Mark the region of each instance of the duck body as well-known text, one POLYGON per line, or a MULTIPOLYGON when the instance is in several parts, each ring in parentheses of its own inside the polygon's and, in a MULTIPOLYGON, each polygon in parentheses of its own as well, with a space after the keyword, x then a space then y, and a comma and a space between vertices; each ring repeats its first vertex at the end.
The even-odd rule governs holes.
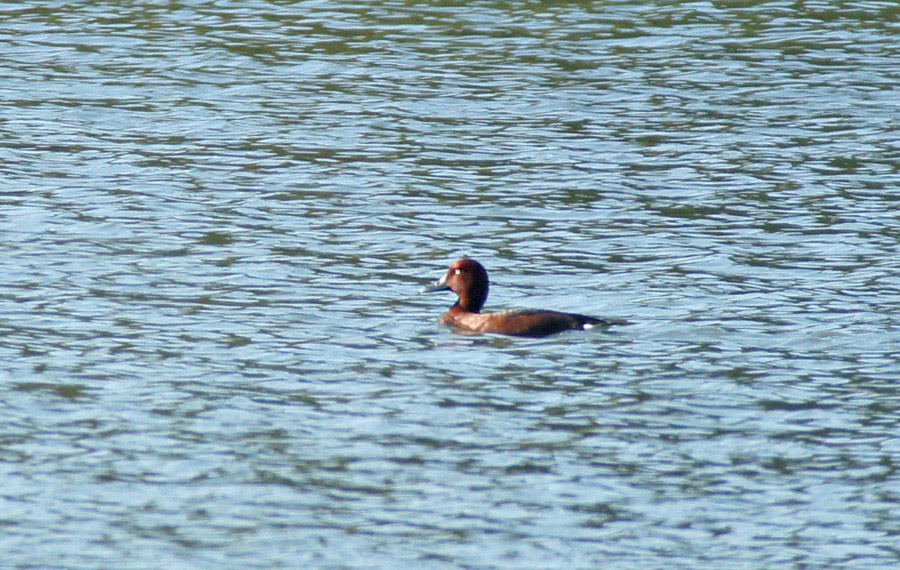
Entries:
POLYGON ((449 269, 445 276, 433 284, 424 288, 423 292, 450 290, 458 295, 459 299, 441 319, 439 323, 453 327, 461 332, 470 334, 489 333, 528 337, 542 337, 568 330, 582 330, 590 328, 608 326, 615 323, 606 320, 584 315, 537 309, 511 310, 483 314, 481 310, 487 298, 489 283, 486 271, 482 265, 474 260, 465 258, 455 262, 449 269))
POLYGON ((465 332, 501 334, 526 337, 542 337, 569 330, 580 330, 610 324, 600 319, 583 315, 546 310, 531 309, 513 310, 489 313, 474 313, 461 310, 458 306, 454 306, 441 318, 440 323, 465 332))

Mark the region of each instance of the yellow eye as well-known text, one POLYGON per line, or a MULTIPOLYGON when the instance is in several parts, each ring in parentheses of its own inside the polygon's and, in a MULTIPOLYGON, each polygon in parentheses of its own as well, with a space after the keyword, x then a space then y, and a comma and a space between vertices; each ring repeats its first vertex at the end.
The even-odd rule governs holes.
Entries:
POLYGON ((454 273, 455 275, 459 275, 461 272, 461 270, 459 269, 455 269, 454 273))

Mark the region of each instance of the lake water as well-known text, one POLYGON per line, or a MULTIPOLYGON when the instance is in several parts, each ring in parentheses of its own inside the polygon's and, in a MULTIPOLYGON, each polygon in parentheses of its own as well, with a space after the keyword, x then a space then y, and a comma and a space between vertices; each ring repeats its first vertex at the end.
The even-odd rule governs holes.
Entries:
POLYGON ((78 569, 715 569, 882 569, 900 566, 900 6, 894 1, 509 2, 505 1, 32 1, 0 4, 0 102, 0 549, 3 568, 78 569), (482 261, 492 276, 488 309, 543 307, 627 320, 626 326, 536 340, 455 334, 436 324, 453 295, 416 293, 463 253, 482 261))

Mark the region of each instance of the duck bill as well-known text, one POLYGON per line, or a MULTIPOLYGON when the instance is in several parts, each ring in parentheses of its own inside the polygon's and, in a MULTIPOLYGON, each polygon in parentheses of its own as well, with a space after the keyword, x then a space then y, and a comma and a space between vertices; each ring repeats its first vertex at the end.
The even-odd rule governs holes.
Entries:
POLYGON ((449 290, 449 288, 447 285, 447 277, 445 276, 431 284, 424 287, 420 290, 420 293, 424 293, 440 291, 449 290))

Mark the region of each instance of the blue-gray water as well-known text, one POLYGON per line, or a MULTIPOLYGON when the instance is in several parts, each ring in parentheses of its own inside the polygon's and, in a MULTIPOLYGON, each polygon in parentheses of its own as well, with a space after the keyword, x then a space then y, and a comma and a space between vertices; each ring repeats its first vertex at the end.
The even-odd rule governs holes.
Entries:
POLYGON ((900 565, 900 252, 900 6, 895 2, 521 2, 32 1, 0 4, 0 547, 2 568, 235 569, 884 569, 900 565), (415 294, 461 253, 480 259, 492 274, 490 308, 543 307, 625 319, 631 324, 603 333, 570 333, 542 340, 459 336, 436 325, 452 296, 415 294))

